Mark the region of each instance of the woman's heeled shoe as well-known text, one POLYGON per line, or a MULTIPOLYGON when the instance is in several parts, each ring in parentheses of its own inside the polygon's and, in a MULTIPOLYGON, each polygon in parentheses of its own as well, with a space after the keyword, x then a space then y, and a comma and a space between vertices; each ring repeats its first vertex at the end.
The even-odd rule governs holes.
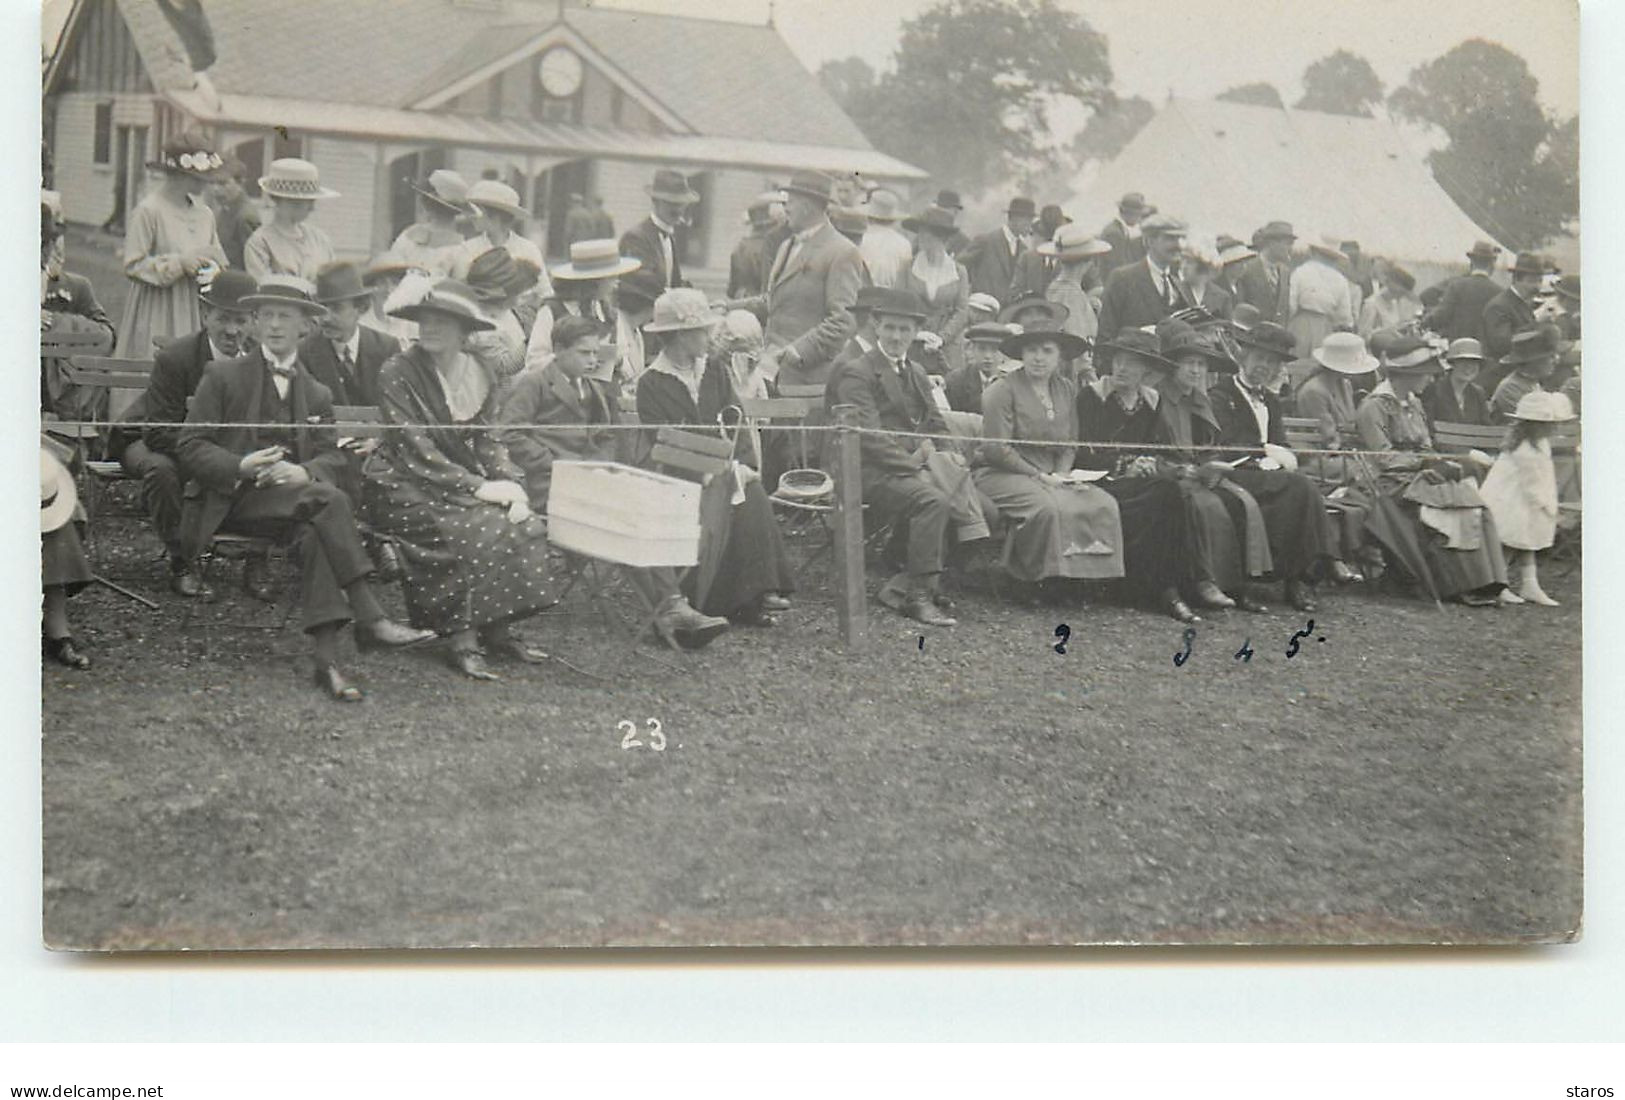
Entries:
POLYGON ((448 662, 451 667, 471 679, 486 681, 496 681, 501 678, 489 668, 485 661, 484 656, 479 650, 454 648, 448 651, 448 662))
POLYGON ((351 703, 364 701, 364 693, 348 680, 335 665, 319 665, 315 670, 313 678, 316 685, 328 694, 334 701, 351 703))
POLYGON ((63 666, 82 671, 89 670, 92 665, 91 658, 78 650, 75 642, 70 634, 59 638, 42 637, 43 653, 63 666))

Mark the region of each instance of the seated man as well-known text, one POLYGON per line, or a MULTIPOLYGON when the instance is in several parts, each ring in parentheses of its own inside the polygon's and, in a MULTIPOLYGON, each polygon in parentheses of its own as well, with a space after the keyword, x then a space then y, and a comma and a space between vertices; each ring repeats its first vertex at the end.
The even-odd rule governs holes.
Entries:
POLYGON ((360 323, 372 304, 372 291, 364 284, 360 268, 351 261, 338 261, 324 266, 316 275, 316 300, 327 309, 316 331, 299 344, 299 358, 314 378, 328 388, 336 405, 375 406, 379 404, 378 377, 382 364, 401 350, 400 340, 360 323))
MULTIPOLYGON (((596 366, 602 330, 593 319, 566 315, 552 328, 552 356, 545 367, 527 369, 517 376, 498 417, 501 423, 514 426, 499 435, 513 461, 523 469, 530 503, 535 512, 545 514, 553 464, 556 460, 616 461, 621 440, 632 434, 611 428, 622 421, 614 384, 589 377, 596 366), (606 427, 563 427, 586 424, 606 427)), ((656 609, 656 631, 687 649, 698 649, 729 628, 727 618, 700 614, 679 591, 676 578, 669 570, 626 568, 624 573, 656 609)))
MULTIPOLYGON (((868 433, 861 436, 863 497, 882 516, 902 519, 907 525, 906 569, 891 578, 879 592, 881 603, 926 625, 953 626, 957 621, 943 613, 944 599, 939 590, 948 526, 956 514, 955 495, 941 484, 936 470, 964 465, 957 455, 940 454, 930 440, 868 433)), ((850 405, 857 409, 857 424, 866 429, 947 434, 946 426, 933 398, 930 383, 923 369, 907 360, 908 349, 926 315, 924 304, 906 290, 877 290, 871 293, 877 346, 856 359, 845 362, 828 380, 827 406, 850 405)), ((961 490, 970 484, 967 468, 961 490)))
POLYGON ((400 647, 433 639, 433 631, 411 629, 387 618, 368 582, 373 566, 362 544, 348 497, 337 486, 347 461, 328 426, 333 417, 331 392, 299 364, 298 343, 308 320, 319 319, 325 311, 314 299, 314 286, 299 277, 274 275, 239 304, 254 308, 258 344, 239 357, 213 363, 205 371, 176 449, 183 473, 200 483, 201 495, 189 513, 185 536, 189 561, 220 531, 282 539, 298 537, 303 569, 303 626, 313 639, 316 684, 337 701, 360 702, 363 694, 337 669, 337 636, 340 625, 355 618, 360 646, 400 647), (287 428, 221 427, 217 424, 287 424, 287 428))
POLYGON ((985 390, 1001 377, 1003 366, 1008 362, 1000 350, 1001 343, 1011 335, 1012 329, 1007 325, 994 323, 982 323, 971 326, 965 334, 965 365, 946 376, 945 391, 950 408, 955 411, 982 414, 982 396, 985 390))
MULTIPOLYGON (((140 433, 123 446, 120 461, 125 473, 140 480, 142 501, 170 557, 171 589, 188 599, 205 593, 195 556, 186 554, 180 534, 184 484, 176 456, 180 429, 174 426, 187 419, 187 400, 195 393, 208 362, 238 357, 250 342, 251 313, 243 300, 257 290, 256 282, 244 272, 225 269, 200 294, 202 330, 170 341, 157 352, 147 390, 130 409, 127 417, 135 426, 120 435, 140 433), (153 427, 139 428, 139 422, 152 423, 153 427)), ((264 560, 256 555, 245 564, 245 584, 266 576, 264 560)))

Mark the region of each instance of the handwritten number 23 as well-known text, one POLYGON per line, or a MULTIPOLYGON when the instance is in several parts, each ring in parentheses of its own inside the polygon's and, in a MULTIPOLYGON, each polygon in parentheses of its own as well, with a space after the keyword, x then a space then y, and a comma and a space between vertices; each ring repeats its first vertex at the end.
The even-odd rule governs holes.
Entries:
MULTIPOLYGON (((649 747, 656 751, 664 751, 668 745, 660 721, 652 717, 647 719, 649 747)), ((643 742, 636 737, 637 730, 633 720, 621 720, 616 725, 617 730, 625 730, 620 747, 624 750, 643 746, 643 742)))

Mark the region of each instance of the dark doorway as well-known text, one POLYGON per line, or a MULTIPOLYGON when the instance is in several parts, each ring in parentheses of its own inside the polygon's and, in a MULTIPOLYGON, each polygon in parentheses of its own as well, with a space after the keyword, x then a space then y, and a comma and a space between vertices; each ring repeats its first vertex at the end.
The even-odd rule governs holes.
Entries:
POLYGON ((389 239, 392 243, 400 233, 418 220, 418 194, 412 185, 422 180, 431 172, 447 165, 446 149, 435 147, 401 157, 390 163, 390 232, 389 239))
POLYGON ((541 242, 546 256, 550 260, 567 256, 569 249, 566 226, 571 194, 588 195, 592 176, 592 161, 583 159, 563 163, 537 175, 533 183, 531 199, 533 215, 545 218, 545 242, 541 242))

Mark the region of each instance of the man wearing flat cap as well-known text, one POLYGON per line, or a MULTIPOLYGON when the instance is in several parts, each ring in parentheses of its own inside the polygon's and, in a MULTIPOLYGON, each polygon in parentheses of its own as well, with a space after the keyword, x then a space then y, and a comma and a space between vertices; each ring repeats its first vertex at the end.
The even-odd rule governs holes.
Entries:
POLYGON ((1140 224, 1146 254, 1143 260, 1117 269, 1108 276, 1102 299, 1097 338, 1108 341, 1124 328, 1139 328, 1155 324, 1177 310, 1193 304, 1179 277, 1177 263, 1186 229, 1185 223, 1166 214, 1156 214, 1140 224))
POLYGON ((1003 300, 1007 297, 1016 272, 1017 259, 1028 249, 1027 237, 1036 216, 1036 207, 1032 199, 1017 195, 1007 207, 1005 225, 975 238, 957 257, 965 266, 970 279, 972 291, 991 294, 1003 300))
POLYGON ((702 198, 690 185, 683 174, 673 169, 662 168, 656 171, 653 181, 646 189, 650 197, 652 209, 649 216, 622 235, 618 246, 621 255, 640 259, 643 269, 657 272, 667 288, 688 286, 681 269, 682 230, 688 223, 688 210, 702 198))
POLYGON ((764 376, 784 384, 825 384, 832 365, 850 336, 854 323, 850 310, 866 277, 859 247, 838 233, 828 217, 834 180, 825 173, 803 170, 795 172, 783 189, 790 236, 779 245, 768 272, 766 295, 740 304, 764 313, 767 350, 759 364, 764 376))
POLYGON ((1118 205, 1118 215, 1106 224, 1096 236, 1112 245, 1112 251, 1103 258, 1100 269, 1107 275, 1116 268, 1130 265, 1144 259, 1146 251, 1140 226, 1143 220, 1157 212, 1156 207, 1147 203, 1142 193, 1132 192, 1122 195, 1118 205))
POLYGON ((1484 308, 1502 289, 1492 280, 1494 266, 1502 250, 1489 241, 1479 241, 1465 254, 1470 266, 1468 273, 1451 279, 1445 284, 1442 297, 1422 318, 1422 328, 1438 333, 1453 341, 1468 338, 1482 343, 1484 339, 1484 308))
POLYGON ((1287 323, 1291 272, 1291 249, 1296 238, 1292 226, 1284 221, 1271 221, 1254 234, 1253 247, 1259 254, 1245 262, 1236 278, 1236 290, 1239 301, 1249 303, 1259 311, 1260 319, 1283 325, 1287 323))

